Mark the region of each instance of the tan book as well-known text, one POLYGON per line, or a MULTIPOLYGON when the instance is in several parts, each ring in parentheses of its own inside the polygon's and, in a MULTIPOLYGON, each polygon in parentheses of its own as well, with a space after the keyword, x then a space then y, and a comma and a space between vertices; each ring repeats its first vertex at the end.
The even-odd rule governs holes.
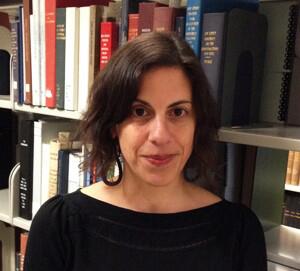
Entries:
POLYGON ((48 194, 49 198, 55 196, 57 193, 57 183, 58 163, 58 151, 64 149, 69 149, 72 147, 71 134, 70 132, 59 132, 58 134, 58 138, 50 141, 50 155, 49 176, 49 187, 48 194))
POLYGON ((300 164, 300 152, 296 151, 295 150, 294 156, 291 175, 291 185, 298 185, 299 174, 300 164))
POLYGON ((285 184, 291 184, 292 174, 292 170, 294 159, 294 157, 295 151, 289 151, 288 155, 288 159, 287 166, 286 175, 285 184))

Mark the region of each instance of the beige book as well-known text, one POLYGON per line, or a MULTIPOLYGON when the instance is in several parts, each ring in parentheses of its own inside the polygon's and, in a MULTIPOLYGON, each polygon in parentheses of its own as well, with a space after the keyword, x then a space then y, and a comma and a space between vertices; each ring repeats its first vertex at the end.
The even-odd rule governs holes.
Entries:
POLYGON ((298 185, 299 174, 300 164, 300 152, 296 151, 295 150, 294 156, 291 175, 291 185, 298 185))
POLYGON ((288 156, 287 168, 286 172, 286 176, 285 183, 287 184, 291 184, 292 174, 292 170, 294 159, 294 157, 295 151, 289 151, 288 156))

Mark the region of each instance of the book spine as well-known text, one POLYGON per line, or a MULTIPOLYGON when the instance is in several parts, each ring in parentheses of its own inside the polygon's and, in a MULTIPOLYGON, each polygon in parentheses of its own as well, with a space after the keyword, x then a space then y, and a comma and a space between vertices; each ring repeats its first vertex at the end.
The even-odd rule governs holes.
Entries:
POLYGON ((155 7, 154 10, 153 29, 154 31, 161 32, 167 32, 174 31, 175 27, 175 8, 171 7, 155 7))
POLYGON ((128 14, 129 19, 128 20, 128 36, 127 38, 129 42, 131 40, 138 36, 138 32, 139 14, 137 13, 133 14, 128 14))
POLYGON ((114 22, 101 22, 100 33, 100 70, 104 69, 104 68, 108 62, 113 52, 117 47, 118 43, 118 28, 116 23, 114 22))
POLYGON ((39 65, 40 69, 40 86, 41 106, 46 106, 46 56, 45 35, 45 22, 46 18, 45 9, 45 4, 46 0, 40 0, 39 19, 40 26, 39 27, 39 39, 40 51, 39 53, 40 57, 40 61, 39 65))
POLYGON ((203 19, 203 29, 201 51, 201 55, 200 60, 205 74, 211 86, 211 92, 215 100, 215 101, 219 101, 221 97, 222 79, 223 73, 222 69, 223 67, 225 35, 226 33, 226 13, 205 13, 203 19))
POLYGON ((153 23, 154 9, 157 5, 158 7, 157 3, 153 2, 141 2, 139 5, 139 18, 138 33, 139 35, 143 33, 148 33, 153 31, 153 23))
POLYGON ((128 0, 124 0, 122 1, 121 14, 121 19, 119 31, 119 44, 120 46, 126 43, 127 42, 128 30, 128 18, 130 1, 128 0))
POLYGON ((62 195, 68 193, 68 185, 69 165, 69 159, 70 151, 68 150, 59 150, 58 155, 58 167, 57 180, 58 190, 58 194, 62 195))
POLYGON ((73 7, 66 7, 66 40, 65 45, 67 49, 65 52, 65 103, 64 105, 66 110, 74 111, 78 109, 78 73, 79 51, 79 8, 73 7))
POLYGON ((56 31, 56 0, 46 0, 45 3, 45 44, 47 45, 45 48, 45 56, 46 88, 46 106, 50 108, 55 108, 56 104, 56 71, 55 73, 56 65, 56 37, 55 39, 56 31))
POLYGON ((39 106, 41 105, 41 91, 40 81, 41 83, 40 76, 40 48, 39 27, 39 2, 34 0, 33 5, 33 11, 34 11, 32 15, 30 15, 30 22, 31 36, 30 34, 31 42, 31 60, 32 80, 32 105, 39 106))
POLYGON ((23 104, 24 102, 24 60, 23 53, 24 55, 23 40, 23 7, 20 7, 19 10, 19 16, 20 20, 18 32, 19 32, 19 37, 18 42, 19 46, 18 55, 18 68, 19 72, 18 75, 19 83, 18 98, 18 102, 19 104, 23 104))
POLYGON ((298 185, 299 172, 300 168, 300 153, 299 151, 295 151, 293 159, 293 161, 291 173, 291 184, 294 185, 298 185))
POLYGON ((34 145, 33 154, 33 188, 32 207, 32 211, 33 217, 41 206, 41 190, 42 168, 42 122, 40 121, 34 121, 34 125, 33 140, 34 145))
POLYGON ((57 187, 58 159, 58 151, 60 150, 61 146, 60 142, 59 142, 56 140, 51 140, 50 143, 50 154, 49 173, 49 191, 48 197, 50 198, 56 195, 57 193, 57 187))
POLYGON ((292 175, 292 171, 294 159, 295 151, 289 151, 288 154, 288 158, 286 174, 285 184, 291 184, 292 175))
POLYGON ((177 16, 175 19, 175 33, 177 33, 177 35, 183 39, 185 39, 185 25, 186 21, 185 23, 186 17, 184 16, 177 16))
POLYGON ((95 52, 96 34, 95 30, 96 26, 96 6, 91 6, 87 7, 80 7, 80 14, 79 47, 79 75, 78 110, 80 112, 84 112, 87 108, 87 101, 88 97, 89 89, 94 78, 95 70, 95 52))
POLYGON ((31 50, 30 45, 31 47, 30 40, 30 15, 32 12, 32 5, 31 0, 25 0, 23 1, 24 13, 24 47, 25 69, 26 69, 24 81, 25 85, 25 90, 24 103, 28 104, 32 104, 32 94, 31 83, 32 85, 31 76, 31 50))
POLYGON ((66 23, 66 8, 58 8, 56 11, 56 107, 60 109, 64 109, 64 105, 65 85, 65 41, 66 37, 65 33, 66 23))
POLYGON ((12 61, 12 80, 11 85, 12 83, 12 88, 11 88, 13 93, 12 94, 14 97, 14 101, 17 101, 18 99, 19 81, 18 76, 19 78, 18 71, 18 64, 19 66, 18 60, 19 62, 18 56, 19 52, 18 43, 19 35, 18 31, 19 25, 19 21, 15 21, 11 23, 11 41, 12 61))
POLYGON ((33 174, 33 123, 30 119, 21 121, 20 134, 21 132, 19 145, 20 147, 20 164, 21 162, 20 171, 20 183, 19 190, 20 188, 19 199, 19 207, 20 217, 30 220, 32 217, 32 196, 33 174))
POLYGON ((202 5, 202 1, 196 0, 188 0, 187 3, 186 19, 185 34, 185 39, 194 51, 196 55, 200 57, 201 36, 202 34, 202 10, 201 12, 202 5))

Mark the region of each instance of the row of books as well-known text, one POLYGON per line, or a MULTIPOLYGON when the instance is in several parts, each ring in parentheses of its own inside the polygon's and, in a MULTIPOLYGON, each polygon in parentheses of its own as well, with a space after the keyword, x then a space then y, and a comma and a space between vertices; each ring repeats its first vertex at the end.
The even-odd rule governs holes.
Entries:
POLYGON ((290 191, 285 191, 285 195, 283 209, 282 224, 288 226, 300 229, 300 197, 299 193, 290 191))
POLYGON ((288 159, 286 172, 286 176, 285 183, 291 185, 300 186, 300 152, 298 151, 289 151, 288 154, 288 159))
MULTIPOLYGON (((87 152, 86 148, 78 141, 73 139, 77 123, 63 120, 52 119, 34 120, 23 119, 20 124, 19 148, 20 152, 20 172, 19 215, 21 217, 30 220, 36 213, 42 204, 50 198, 58 194, 62 195, 76 191, 78 189, 99 181, 101 180, 95 176, 93 167, 87 170, 82 170, 81 165, 87 152)), ((114 167, 111 172, 109 177, 114 177, 114 167)))
MULTIPOLYGON (((115 48, 140 34, 152 31, 175 31, 188 41, 199 57, 212 87, 213 96, 220 101, 220 109, 224 124, 247 124, 257 111, 257 107, 264 55, 264 44, 266 32, 266 23, 263 16, 257 13, 258 0, 244 1, 201 1, 189 0, 186 7, 182 8, 173 4, 165 5, 152 1, 128 1, 124 0, 107 6, 64 7, 56 5, 51 18, 47 14, 47 4, 44 16, 36 16, 42 14, 44 1, 40 1, 37 8, 37 1, 33 1, 33 14, 29 15, 31 40, 31 83, 27 83, 26 79, 28 67, 24 66, 25 79, 23 91, 18 92, 23 98, 23 102, 39 106, 57 107, 63 109, 85 111, 88 92, 94 77, 100 68, 104 67, 115 48), (109 10, 117 10, 111 18, 103 17, 105 7, 109 10), (45 42, 42 41, 43 25, 41 18, 45 18, 45 42), (251 52, 249 58, 246 54, 247 50, 251 52), (248 83, 238 85, 236 81, 248 83), (52 34, 47 34, 52 26, 52 34), (254 62, 253 67, 248 62, 254 62), (47 45, 43 51, 43 44, 47 45)), ((24 5, 24 30, 26 23, 25 0, 24 5)), ((18 26, 11 28, 15 34, 18 26)), ((14 69, 19 67, 23 65, 13 65, 14 69)), ((23 14, 20 10, 20 23, 23 14)), ((12 85, 19 84, 14 81, 12 85)), ((22 103, 22 98, 18 101, 22 103)))

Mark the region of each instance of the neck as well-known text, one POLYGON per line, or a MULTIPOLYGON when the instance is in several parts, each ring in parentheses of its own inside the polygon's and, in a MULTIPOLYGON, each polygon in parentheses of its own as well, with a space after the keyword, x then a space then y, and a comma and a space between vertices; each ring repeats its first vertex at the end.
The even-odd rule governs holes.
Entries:
POLYGON ((182 211, 188 208, 187 203, 190 202, 189 192, 190 188, 190 184, 186 182, 183 178, 177 181, 172 183, 165 186, 157 186, 145 183, 131 181, 124 178, 120 184, 119 190, 126 206, 130 209, 143 212, 156 213, 168 213, 182 211))

